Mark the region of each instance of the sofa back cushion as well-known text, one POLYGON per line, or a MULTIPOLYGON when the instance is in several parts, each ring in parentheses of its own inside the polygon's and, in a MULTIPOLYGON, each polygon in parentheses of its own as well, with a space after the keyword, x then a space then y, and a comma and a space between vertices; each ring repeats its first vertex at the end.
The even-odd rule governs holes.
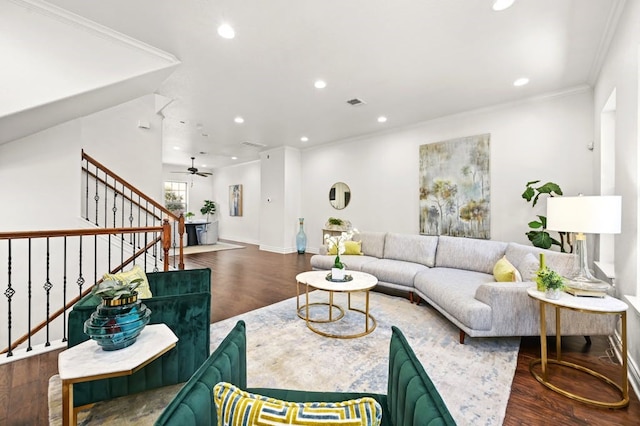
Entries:
POLYGON ((398 260, 422 264, 431 267, 435 266, 435 259, 438 240, 438 236, 415 235, 387 233, 385 238, 384 249, 384 259, 398 260))
POLYGON ((563 276, 569 276, 574 268, 575 260, 575 254, 563 253, 539 248, 516 243, 509 243, 506 250, 506 258, 521 272, 523 281, 533 281, 536 273, 539 267, 539 254, 544 253, 546 266, 563 276))
POLYGON ((383 258, 385 242, 385 232, 361 232, 354 235, 353 240, 357 241, 361 241, 362 245, 361 246, 362 253, 366 255, 379 258, 383 258))
POLYGON ((492 274, 494 266, 504 255, 508 244, 505 242, 475 239, 461 237, 439 236, 436 258, 436 267, 443 267, 461 269, 492 274))

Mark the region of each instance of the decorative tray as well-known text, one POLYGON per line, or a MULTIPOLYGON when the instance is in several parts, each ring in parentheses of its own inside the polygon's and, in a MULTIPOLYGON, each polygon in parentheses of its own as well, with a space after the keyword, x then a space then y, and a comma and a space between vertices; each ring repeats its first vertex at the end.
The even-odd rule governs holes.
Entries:
POLYGON ((326 275, 326 279, 327 281, 336 282, 346 282, 354 280, 352 279, 354 278, 350 275, 345 275, 345 278, 343 279, 334 279, 333 280, 331 272, 326 275))

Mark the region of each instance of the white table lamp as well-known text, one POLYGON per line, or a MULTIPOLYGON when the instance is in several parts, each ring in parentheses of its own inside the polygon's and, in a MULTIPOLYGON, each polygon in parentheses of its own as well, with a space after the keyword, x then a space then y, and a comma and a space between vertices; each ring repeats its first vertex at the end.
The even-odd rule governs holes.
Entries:
POLYGON ((576 269, 574 276, 568 278, 575 283, 582 284, 581 288, 590 288, 589 283, 601 283, 601 281, 595 278, 588 269, 586 233, 599 234, 616 234, 621 232, 621 196, 580 196, 566 197, 551 197, 547 199, 547 230, 576 233, 575 241, 576 269))

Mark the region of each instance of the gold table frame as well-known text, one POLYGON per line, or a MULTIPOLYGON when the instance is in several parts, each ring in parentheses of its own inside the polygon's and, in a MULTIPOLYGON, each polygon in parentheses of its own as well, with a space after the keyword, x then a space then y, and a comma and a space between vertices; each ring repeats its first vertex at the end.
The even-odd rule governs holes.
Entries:
POLYGON ((354 280, 330 284, 326 279, 327 271, 310 271, 296 275, 296 282, 297 296, 296 301, 297 315, 305 321, 307 328, 319 335, 332 338, 349 339, 362 337, 374 331, 377 326, 376 320, 370 313, 370 304, 369 291, 377 285, 377 278, 369 274, 355 271, 350 272, 354 280), (344 308, 334 303, 334 293, 347 293, 348 302, 346 310, 363 313, 365 321, 365 328, 364 332, 349 334, 337 334, 325 332, 314 327, 312 323, 327 323, 339 321, 345 314, 344 308), (319 320, 310 318, 309 307, 316 305, 325 305, 329 307, 328 318, 319 320), (329 301, 311 303, 309 299, 310 288, 329 292, 329 301), (365 310, 353 307, 351 303, 351 294, 357 292, 365 292, 365 310), (305 286, 305 305, 300 305, 300 293, 299 289, 301 284, 305 286), (341 313, 334 319, 333 312, 334 306, 341 313), (304 316, 300 311, 305 310, 304 316))
POLYGON ((544 293, 533 289, 528 289, 529 296, 539 301, 540 313, 540 328, 541 358, 531 360, 529 364, 529 370, 536 380, 546 387, 562 395, 574 400, 593 406, 613 409, 626 407, 629 403, 629 392, 627 342, 627 332, 626 311, 628 307, 625 303, 616 299, 606 296, 609 300, 617 303, 609 310, 604 310, 590 306, 594 298, 582 298, 562 293, 559 300, 545 299, 544 293), (621 384, 610 378, 598 372, 584 366, 571 362, 562 360, 561 345, 561 309, 568 309, 579 312, 607 315, 621 315, 622 363, 621 384), (621 397, 620 401, 610 402, 592 399, 577 395, 551 383, 548 379, 547 370, 548 363, 584 372, 596 378, 610 386, 620 393, 621 397), (556 329, 556 359, 548 359, 546 332, 546 308, 547 304, 555 309, 556 329), (537 373, 533 368, 541 364, 541 374, 537 373), (564 297, 564 302, 570 301, 573 306, 569 306, 561 301, 564 297))

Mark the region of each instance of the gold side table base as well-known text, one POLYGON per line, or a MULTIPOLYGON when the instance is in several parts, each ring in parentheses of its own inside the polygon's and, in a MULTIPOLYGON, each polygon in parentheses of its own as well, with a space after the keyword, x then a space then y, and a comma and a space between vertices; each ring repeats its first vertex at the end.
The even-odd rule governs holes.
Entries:
POLYGON ((546 387, 562 395, 574 400, 590 405, 603 408, 622 408, 628 406, 629 402, 629 397, 625 395, 623 388, 615 382, 602 374, 588 368, 577 364, 566 361, 560 361, 552 359, 547 360, 547 364, 553 364, 574 369, 588 374, 596 378, 609 385, 619 392, 622 398, 621 400, 614 402, 608 402, 591 399, 574 394, 554 385, 544 378, 534 370, 534 367, 542 364, 542 358, 530 360, 529 369, 536 380, 546 387))
MULTIPOLYGON (((340 314, 337 318, 333 318, 332 313, 329 314, 329 318, 325 320, 309 319, 310 322, 319 323, 326 323, 333 322, 339 320, 344 317, 345 313, 343 308, 337 305, 324 302, 316 302, 308 304, 311 306, 329 306, 330 309, 335 308, 339 310, 340 314)), ((302 310, 306 310, 307 305, 305 304, 297 308, 297 313, 298 317, 304 320, 307 319, 305 315, 301 313, 302 310)))

